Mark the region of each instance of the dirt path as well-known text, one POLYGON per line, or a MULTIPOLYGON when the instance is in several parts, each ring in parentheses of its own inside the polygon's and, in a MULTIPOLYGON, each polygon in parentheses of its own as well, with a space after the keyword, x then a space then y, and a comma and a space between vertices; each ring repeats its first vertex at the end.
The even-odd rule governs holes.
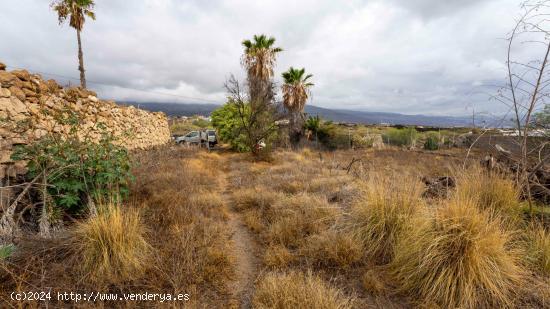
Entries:
POLYGON ((258 246, 253 236, 244 224, 241 214, 234 211, 230 205, 231 194, 227 185, 228 181, 226 180, 224 185, 225 189, 222 195, 229 209, 229 219, 228 226, 233 231, 232 235, 234 255, 236 259, 236 276, 234 281, 230 283, 229 287, 238 301, 239 299, 239 308, 251 308, 251 301, 254 289, 254 283, 258 274, 259 262, 257 255, 257 250, 258 246))

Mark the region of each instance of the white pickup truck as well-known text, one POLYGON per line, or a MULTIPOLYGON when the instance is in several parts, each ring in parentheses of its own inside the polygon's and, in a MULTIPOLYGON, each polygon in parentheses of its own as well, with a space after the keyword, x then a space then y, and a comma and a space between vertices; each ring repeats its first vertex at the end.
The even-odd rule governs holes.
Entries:
POLYGON ((182 144, 182 143, 194 145, 205 145, 209 147, 212 147, 217 144, 217 136, 215 130, 210 129, 203 131, 192 131, 183 136, 175 138, 175 142, 178 144, 182 144))

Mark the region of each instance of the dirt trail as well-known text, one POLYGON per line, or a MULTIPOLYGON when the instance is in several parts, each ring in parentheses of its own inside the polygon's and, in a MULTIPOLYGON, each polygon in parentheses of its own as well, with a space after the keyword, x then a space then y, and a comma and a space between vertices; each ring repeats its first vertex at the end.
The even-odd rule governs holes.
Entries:
POLYGON ((258 274, 259 262, 257 255, 257 250, 258 246, 253 236, 243 222, 242 215, 233 210, 230 204, 231 194, 228 185, 228 179, 225 180, 224 185, 223 197, 229 209, 229 218, 228 225, 232 232, 233 247, 236 266, 236 276, 234 281, 230 283, 229 287, 238 301, 239 299, 239 308, 251 308, 251 301, 254 290, 254 283, 258 274))

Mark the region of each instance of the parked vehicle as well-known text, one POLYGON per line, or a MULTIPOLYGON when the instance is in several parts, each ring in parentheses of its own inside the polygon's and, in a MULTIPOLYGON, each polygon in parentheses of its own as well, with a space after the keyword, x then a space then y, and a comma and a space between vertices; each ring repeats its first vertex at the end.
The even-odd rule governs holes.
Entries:
POLYGON ((215 146, 218 142, 216 132, 215 130, 207 130, 206 132, 207 138, 206 138, 209 145, 209 147, 211 147, 215 146))
POLYGON ((182 143, 196 145, 204 145, 210 147, 212 147, 218 143, 216 132, 215 130, 210 129, 203 131, 192 131, 183 136, 176 137, 174 141, 178 144, 182 143))
POLYGON ((199 131, 192 131, 184 135, 179 137, 175 140, 177 144, 186 143, 190 144, 194 144, 198 145, 201 144, 201 135, 199 131))

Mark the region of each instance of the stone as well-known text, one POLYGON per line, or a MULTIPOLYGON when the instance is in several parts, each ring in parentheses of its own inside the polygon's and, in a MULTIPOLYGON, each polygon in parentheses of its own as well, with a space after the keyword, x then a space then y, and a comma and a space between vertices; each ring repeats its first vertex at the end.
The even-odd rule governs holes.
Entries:
POLYGON ((26 97, 36 97, 37 94, 33 91, 27 88, 23 88, 23 93, 24 93, 26 97))
POLYGON ((6 67, 6 65, 4 63, 0 62, 0 71, 5 71, 6 67))
POLYGON ((12 151, 3 151, 1 152, 0 153, 0 163, 8 163, 12 162, 11 157, 12 151))
MULTIPOLYGON (((28 110, 25 104, 15 97, 11 97, 7 103, 6 101, 7 106, 8 106, 7 110, 9 115, 13 117, 19 114, 27 113, 29 111, 28 110)), ((0 99, 0 100, 4 100, 4 103, 6 99, 0 99)))
POLYGON ((19 100, 24 101, 25 101, 26 97, 25 93, 19 88, 15 86, 13 86, 8 89, 11 91, 12 95, 18 98, 19 100))
POLYGON ((6 71, 4 71, 0 70, 0 86, 4 88, 8 88, 12 86, 15 80, 17 79, 16 76, 6 71))
POLYGON ((26 70, 15 70, 11 72, 14 75, 18 78, 23 81, 30 81, 31 76, 29 72, 26 70))
POLYGON ((47 131, 43 129, 36 129, 33 134, 34 136, 34 138, 39 139, 47 134, 47 131))
POLYGON ((9 98, 11 95, 11 91, 9 89, 5 88, 0 88, 0 98, 9 98))
POLYGON ((96 103, 98 102, 98 98, 94 96, 90 95, 89 97, 88 95, 88 99, 93 102, 96 103))

